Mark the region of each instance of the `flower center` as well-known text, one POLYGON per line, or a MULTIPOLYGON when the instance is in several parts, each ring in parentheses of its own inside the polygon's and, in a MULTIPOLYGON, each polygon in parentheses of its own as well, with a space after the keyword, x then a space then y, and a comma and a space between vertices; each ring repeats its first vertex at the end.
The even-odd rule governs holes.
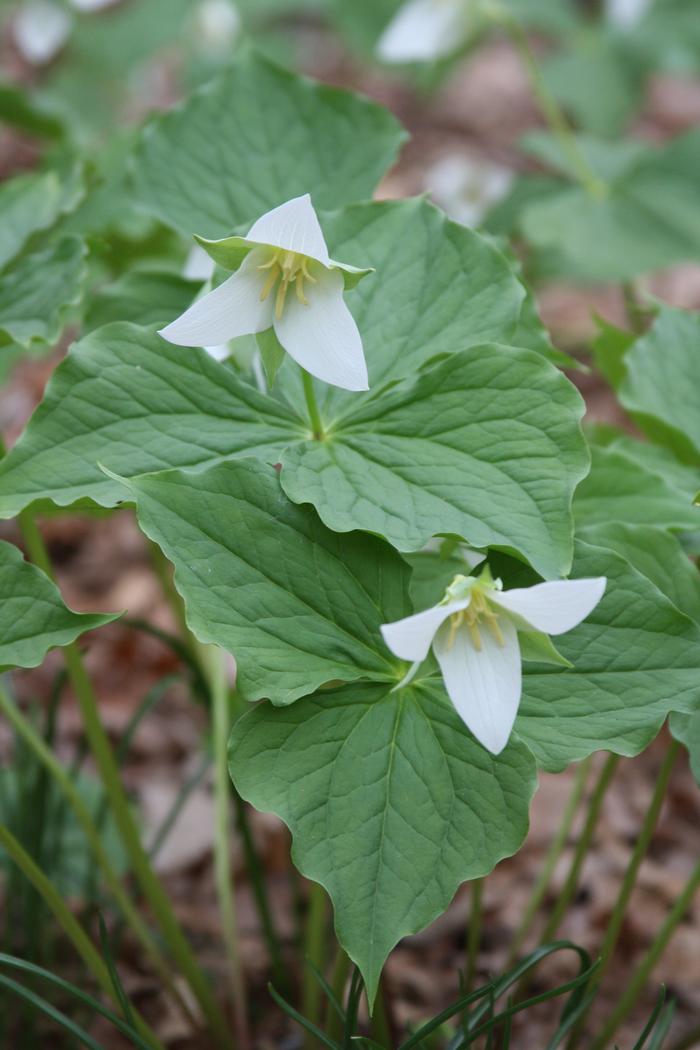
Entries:
POLYGON ((269 271, 268 275, 260 296, 261 301, 265 301, 277 285, 275 301, 275 315, 277 319, 281 318, 284 308, 289 287, 294 283, 297 299, 302 305, 309 306, 304 289, 304 282, 317 283, 317 279, 310 274, 309 270, 310 258, 303 254, 283 249, 274 249, 271 258, 265 263, 256 267, 261 271, 269 271))
POLYGON ((498 622, 498 617, 489 604, 482 589, 475 585, 471 590, 471 600, 469 606, 465 609, 450 615, 450 631, 447 648, 451 649, 456 637, 457 631, 464 622, 469 630, 472 642, 477 651, 482 651, 482 642, 479 627, 482 620, 491 632, 500 647, 505 647, 505 641, 498 622))

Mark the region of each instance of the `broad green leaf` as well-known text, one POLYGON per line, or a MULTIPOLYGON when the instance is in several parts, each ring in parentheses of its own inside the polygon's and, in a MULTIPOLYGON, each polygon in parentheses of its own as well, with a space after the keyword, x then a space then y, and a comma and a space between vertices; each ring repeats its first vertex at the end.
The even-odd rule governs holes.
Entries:
POLYGON ((621 452, 648 471, 661 475, 671 487, 675 489, 685 504, 692 502, 692 496, 700 480, 700 472, 697 467, 680 462, 669 448, 636 439, 623 433, 610 443, 611 450, 621 452))
POLYGON ((174 467, 198 469, 237 454, 261 455, 276 463, 282 448, 305 433, 303 421, 284 405, 263 396, 201 350, 174 347, 152 331, 127 324, 114 324, 96 331, 74 345, 49 382, 44 398, 14 449, 0 464, 0 517, 12 517, 34 500, 51 500, 62 507, 87 497, 102 506, 112 506, 124 496, 122 487, 103 474, 100 463, 121 475, 133 475, 174 467))
POLYGON ((287 704, 332 680, 353 681, 364 677, 397 682, 403 673, 382 643, 379 626, 408 614, 408 568, 398 554, 378 539, 360 534, 345 537, 327 530, 310 507, 297 507, 284 497, 275 469, 253 459, 224 463, 200 473, 164 472, 132 479, 126 484, 136 503, 140 526, 175 565, 175 584, 184 598, 189 626, 201 642, 217 644, 235 654, 238 665, 237 688, 249 700, 266 697, 278 704, 287 704))
POLYGON ((650 331, 637 341, 628 352, 625 359, 626 377, 620 388, 620 402, 652 439, 668 446, 683 459, 700 465, 700 319, 698 315, 663 307, 650 331))
POLYGON ((240 793, 260 810, 276 812, 293 832, 293 860, 303 874, 325 886, 334 903, 336 931, 341 944, 361 969, 371 1001, 387 954, 401 937, 417 932, 444 911, 461 882, 487 874, 500 859, 517 851, 527 831, 529 803, 536 785, 530 752, 514 742, 496 759, 472 739, 439 684, 420 684, 393 694, 376 684, 359 684, 321 693, 282 711, 264 703, 238 721, 233 730, 230 747, 230 773, 240 793))
POLYGON ((74 237, 65 237, 45 250, 23 256, 0 276, 0 346, 11 341, 28 348, 35 344, 54 344, 61 334, 69 307, 78 303, 82 297, 87 276, 86 260, 87 250, 84 242, 74 237))
POLYGON ((572 577, 607 576, 608 584, 604 597, 585 622, 572 631, 557 638, 557 650, 575 666, 570 670, 524 668, 523 698, 515 729, 519 738, 530 748, 541 768, 557 771, 599 749, 630 756, 639 753, 654 737, 670 711, 694 712, 700 709, 700 627, 677 609, 649 580, 613 551, 579 542, 572 577))
MULTIPOLYGON (((360 203, 320 217, 332 256, 351 265, 376 269, 345 297, 360 329, 369 372, 371 398, 382 385, 414 374, 432 358, 484 342, 512 343, 519 321, 526 292, 501 252, 479 234, 447 219, 443 212, 421 197, 400 201, 360 203)), ((317 396, 331 419, 356 411, 363 396, 316 384, 317 396)), ((296 367, 291 362, 280 374, 289 397, 295 401, 303 397, 296 367)))
MULTIPOLYGON (((693 131, 660 148, 648 149, 613 179, 605 196, 597 196, 578 186, 563 186, 548 198, 526 206, 520 216, 520 229, 531 244, 544 253, 554 251, 560 254, 569 273, 589 281, 623 280, 679 262, 700 259, 700 210, 698 206, 697 173, 700 163, 700 132, 693 131)), ((620 152, 619 145, 609 144, 612 157, 620 152)))
POLYGON ((0 667, 37 667, 51 648, 68 645, 83 633, 112 621, 116 616, 107 614, 82 614, 71 611, 63 602, 57 588, 38 568, 24 561, 20 550, 12 544, 0 542, 0 593, 2 597, 0 604, 0 667))
POLYGON ((668 479, 658 470, 629 455, 624 447, 618 448, 617 443, 611 447, 593 448, 591 472, 577 489, 574 501, 574 515, 578 526, 605 524, 612 522, 657 526, 678 531, 689 531, 700 527, 700 510, 692 506, 693 490, 683 491, 675 484, 675 479, 668 479))
POLYGON ((494 546, 522 553, 543 576, 565 575, 570 567, 572 549, 571 498, 576 484, 588 471, 588 456, 579 426, 584 405, 575 389, 562 374, 532 351, 485 345, 455 353, 415 380, 408 380, 332 426, 323 441, 306 440, 283 454, 282 486, 295 502, 312 502, 327 525, 340 533, 359 528, 385 536, 397 549, 418 550, 433 534, 455 534, 476 547, 494 546))
POLYGON ((136 193, 150 213, 189 235, 220 237, 289 199, 309 191, 317 208, 330 208, 369 196, 393 160, 405 135, 389 112, 361 97, 296 76, 251 53, 245 53, 222 76, 193 95, 183 106, 154 120, 146 129, 133 167, 136 193))
POLYGON ((580 537, 593 544, 614 550, 651 581, 683 613, 700 624, 700 573, 697 566, 684 551, 677 538, 662 529, 647 526, 627 525, 620 523, 609 523, 582 530, 580 537))
POLYGON ((201 287, 201 282, 188 280, 175 274, 144 271, 136 271, 124 275, 112 283, 102 288, 91 300, 85 316, 84 331, 88 332, 108 324, 125 320, 140 326, 163 326, 176 318, 191 304, 201 287))
POLYGON ((543 74, 550 89, 583 128, 600 136, 614 136, 620 134, 639 108, 644 84, 644 72, 613 34, 595 30, 582 33, 575 38, 573 47, 554 54, 544 62, 543 74))
POLYGON ((672 714, 669 720, 669 726, 672 736, 686 747, 689 757, 691 770, 696 782, 700 787, 700 711, 690 715, 678 713, 672 714))
POLYGON ((411 567, 412 571, 409 590, 414 611, 426 609, 441 601, 447 588, 456 574, 469 575, 471 571, 469 565, 461 553, 462 546, 447 539, 442 541, 438 549, 428 549, 405 555, 405 559, 411 567))
POLYGON ((55 171, 17 176, 0 185, 0 269, 18 254, 32 235, 51 228, 60 216, 76 207, 84 192, 80 173, 77 168, 63 181, 55 171))

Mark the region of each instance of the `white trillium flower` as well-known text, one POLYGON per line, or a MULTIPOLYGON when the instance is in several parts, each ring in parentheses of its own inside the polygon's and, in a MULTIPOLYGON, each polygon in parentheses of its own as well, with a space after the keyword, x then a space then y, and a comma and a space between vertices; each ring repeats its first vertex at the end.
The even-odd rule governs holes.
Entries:
POLYGON ((493 754, 499 754, 507 744, 518 711, 522 688, 521 651, 517 632, 557 635, 567 632, 583 621, 600 601, 606 586, 605 577, 540 583, 531 587, 503 591, 501 581, 493 579, 488 568, 478 577, 458 575, 447 589, 443 600, 434 607, 381 628, 385 643, 396 656, 413 662, 412 672, 427 658, 431 647, 439 664, 447 692, 457 712, 478 741, 493 754))
POLYGON ((432 61, 448 56, 459 48, 468 38, 472 24, 471 0, 409 0, 399 10, 380 38, 377 47, 378 56, 388 63, 400 63, 432 61))
POLYGON ((30 0, 19 9, 12 23, 12 33, 16 47, 24 59, 33 65, 40 66, 50 62, 64 46, 71 32, 72 22, 70 14, 60 5, 49 0, 30 0))
POLYGON ((425 176, 425 185, 435 201, 451 219, 469 227, 477 227, 491 207, 503 199, 511 189, 514 179, 513 171, 502 166, 475 159, 460 153, 454 153, 442 157, 431 166, 425 176))
POLYGON ((169 341, 182 346, 217 346, 239 336, 257 334, 273 328, 281 346, 303 369, 327 383, 353 391, 368 389, 368 376, 360 334, 342 294, 370 272, 331 260, 310 196, 306 194, 277 207, 256 221, 245 237, 231 237, 213 241, 196 238, 216 263, 235 271, 231 277, 196 302, 182 315, 159 333, 169 341))
POLYGON ((606 0, 605 13, 607 20, 613 25, 622 30, 629 30, 638 24, 651 7, 652 0, 606 0))
POLYGON ((235 43, 241 31, 241 17, 234 3, 229 0, 200 0, 194 13, 194 37, 201 51, 213 57, 223 55, 229 52, 235 43))

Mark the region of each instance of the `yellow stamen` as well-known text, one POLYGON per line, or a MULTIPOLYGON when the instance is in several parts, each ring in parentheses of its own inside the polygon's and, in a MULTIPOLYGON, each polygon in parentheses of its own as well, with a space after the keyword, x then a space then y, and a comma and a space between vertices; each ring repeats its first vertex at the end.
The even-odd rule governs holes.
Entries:
POLYGON ((317 283, 317 279, 309 271, 310 260, 304 255, 283 249, 276 249, 268 261, 260 265, 256 268, 261 271, 269 270, 269 274, 261 292, 260 301, 266 300, 279 281, 275 301, 275 316, 279 320, 283 313, 287 295, 290 285, 294 283, 297 300, 304 306, 310 305, 305 295, 304 282, 306 280, 313 284, 317 283))
POLYGON ((452 614, 450 618, 450 632, 447 645, 447 650, 451 649, 454 643, 457 631, 464 619, 464 611, 459 611, 459 612, 452 614))
POLYGON ((504 647, 506 643, 498 620, 498 616, 489 604, 482 590, 475 586, 471 591, 471 600, 467 609, 450 615, 450 631, 446 648, 451 649, 454 643, 458 629, 463 623, 467 626, 473 645, 478 652, 482 651, 483 645, 479 627, 482 620, 497 642, 500 647, 504 647))

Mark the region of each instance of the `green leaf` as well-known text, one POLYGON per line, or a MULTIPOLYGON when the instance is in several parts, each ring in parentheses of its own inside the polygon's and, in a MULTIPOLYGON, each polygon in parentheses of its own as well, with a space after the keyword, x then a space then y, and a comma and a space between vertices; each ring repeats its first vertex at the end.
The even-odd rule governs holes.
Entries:
POLYGON ((613 389, 617 390, 625 377, 626 372, 625 355, 637 337, 634 333, 616 327, 597 315, 594 319, 598 332, 591 346, 593 357, 597 368, 613 389))
POLYGON ((557 639, 557 648, 575 667, 567 671, 524 668, 523 697, 515 733, 530 748, 541 767, 555 772, 601 748, 628 756, 637 754, 652 740, 670 711, 694 712, 700 708, 700 628, 673 605, 649 580, 613 551, 579 542, 572 577, 608 576, 606 595, 582 625, 557 639))
POLYGON ((273 207, 302 193, 311 193, 316 208, 333 208, 345 202, 369 197, 385 171, 393 162, 405 135, 389 112, 363 98, 297 76, 250 52, 238 58, 222 76, 196 93, 182 107, 156 119, 147 127, 133 165, 136 193, 150 213, 188 234, 218 237, 228 234, 238 225, 250 223, 273 207))
POLYGON ((28 133, 54 139, 61 139, 64 135, 65 129, 61 121, 33 98, 27 89, 6 82, 0 84, 0 120, 5 123, 28 133))
POLYGON ((678 713, 673 713, 669 720, 669 726, 672 736, 687 748, 691 770, 696 782, 700 787, 700 711, 690 715, 678 713))
POLYGON ((382 535, 400 550, 418 550, 433 534, 455 534, 476 547, 493 546, 522 553, 543 576, 565 575, 570 567, 572 549, 571 498, 576 484, 588 470, 588 458, 579 423, 584 408, 577 392, 565 377, 534 352, 494 346, 479 346, 454 354, 413 381, 406 381, 333 425, 323 441, 306 441, 283 453, 282 487, 296 502, 312 501, 327 526, 341 533, 359 528, 382 535))
POLYGON ((469 575, 472 571, 461 553, 461 545, 448 538, 440 543, 439 548, 419 551, 404 556, 412 570, 409 592, 414 610, 419 611, 435 605, 443 599, 446 589, 457 574, 469 575))
POLYGON ((438 684, 423 684, 392 694, 380 685, 360 684, 318 694, 282 711, 264 703, 238 721, 232 733, 229 770, 240 793, 260 810, 276 812, 292 830, 294 862, 303 874, 325 886, 334 903, 336 932, 342 945, 361 970, 372 1000, 381 970, 388 953, 401 937, 417 932, 444 911, 461 882, 487 874, 500 859, 517 851, 527 831, 529 801, 535 789, 534 769, 528 750, 513 742, 497 759, 474 742, 438 684))
POLYGON ((653 440, 670 447, 681 459, 700 465, 700 319, 698 315, 663 307, 650 331, 637 341, 625 356, 626 377, 620 389, 620 402, 653 440))
POLYGON ((51 648, 68 645, 83 633, 112 621, 117 616, 109 614, 82 614, 71 611, 63 602, 56 586, 36 567, 24 561, 21 552, 12 544, 0 542, 0 593, 3 597, 0 606, 0 667, 37 667, 51 648))
POLYGON ((578 527, 619 522, 637 525, 650 525, 678 531, 700 528, 700 510, 692 506, 692 490, 681 491, 673 479, 630 455, 625 447, 614 446, 603 448, 593 447, 591 472, 577 489, 574 501, 574 514, 578 527))
POLYGON ((19 253, 32 235, 51 228, 60 216, 76 207, 84 193, 80 170, 76 168, 64 182, 55 171, 17 176, 0 185, 0 269, 19 253))
MULTIPOLYGON (((64 896, 81 898, 85 893, 95 861, 83 829, 71 807, 66 805, 65 798, 53 780, 48 778, 46 804, 48 811, 44 818, 43 829, 49 846, 42 851, 42 869, 64 896)), ((100 817, 100 836, 102 845, 117 873, 124 874, 128 869, 128 859, 113 817, 108 809, 104 808, 104 789, 91 777, 80 773, 72 777, 74 786, 93 819, 100 817)), ((17 765, 0 770, 0 823, 16 829, 19 821, 26 820, 27 809, 32 802, 31 798, 22 797, 27 790, 27 774, 30 770, 17 765)), ((10 857, 0 849, 0 870, 11 865, 10 857)))
POLYGON ((379 626, 408 614, 408 566, 387 544, 365 535, 341 536, 326 529, 310 507, 297 507, 284 498, 275 469, 252 459, 225 463, 198 474, 167 472, 139 477, 128 482, 143 531, 162 548, 175 567, 175 584, 185 600, 188 624, 201 642, 217 644, 235 654, 238 665, 237 688, 248 700, 264 697, 285 705, 333 680, 352 681, 365 677, 396 682, 402 673, 381 641, 379 626))
POLYGON ((131 271, 103 288, 91 298, 86 314, 83 329, 85 333, 108 324, 128 319, 129 323, 141 326, 163 326, 173 320, 187 309, 201 288, 201 282, 188 280, 171 273, 131 271))
POLYGON ((176 348, 151 331, 127 324, 114 324, 96 331, 75 345, 49 381, 45 397, 15 447, 0 464, 0 517, 12 517, 35 500, 52 500, 61 507, 88 498, 103 506, 112 506, 124 497, 123 487, 106 477, 99 464, 128 476, 174 467, 198 469, 237 454, 261 455, 276 463, 283 448, 305 432, 303 423, 287 406, 267 398, 201 350, 176 348))
POLYGON ((543 66, 543 74, 550 89, 583 128, 601 136, 615 136, 621 133, 640 106, 644 81, 643 70, 630 57, 628 50, 621 46, 618 38, 609 33, 590 31, 578 35, 572 48, 562 51, 547 59, 543 66))
MULTIPOLYGON (((370 398, 382 385, 410 376, 435 357, 486 342, 510 343, 519 323, 525 292, 506 257, 485 238, 450 219, 422 197, 399 201, 360 203, 320 217, 332 256, 354 266, 376 269, 345 298, 361 331, 370 380, 370 398)), ((318 386, 321 401, 332 416, 355 410, 360 402, 358 395, 318 386)))
POLYGON ((626 525, 621 523, 607 523, 581 531, 581 537, 591 543, 611 549, 626 559, 631 565, 645 576, 683 613, 700 624, 700 573, 696 564, 688 557, 676 537, 661 529, 647 526, 626 525))
MULTIPOLYGON (((625 164, 611 183, 607 195, 599 197, 578 186, 563 186, 548 198, 526 206, 520 216, 520 229, 531 244, 544 253, 559 252, 569 274, 590 281, 623 280, 679 262, 700 259, 700 213, 697 207, 697 172, 700 165, 700 132, 693 131, 660 148, 648 149, 631 164, 625 164)), ((612 162, 622 152, 617 144, 607 144, 612 162)))
POLYGON ((66 237, 47 249, 21 258, 8 270, 0 276, 0 346, 11 341, 28 348, 35 344, 54 344, 59 337, 64 325, 68 308, 79 302, 82 297, 87 276, 86 258, 87 252, 85 244, 78 238, 66 237))

